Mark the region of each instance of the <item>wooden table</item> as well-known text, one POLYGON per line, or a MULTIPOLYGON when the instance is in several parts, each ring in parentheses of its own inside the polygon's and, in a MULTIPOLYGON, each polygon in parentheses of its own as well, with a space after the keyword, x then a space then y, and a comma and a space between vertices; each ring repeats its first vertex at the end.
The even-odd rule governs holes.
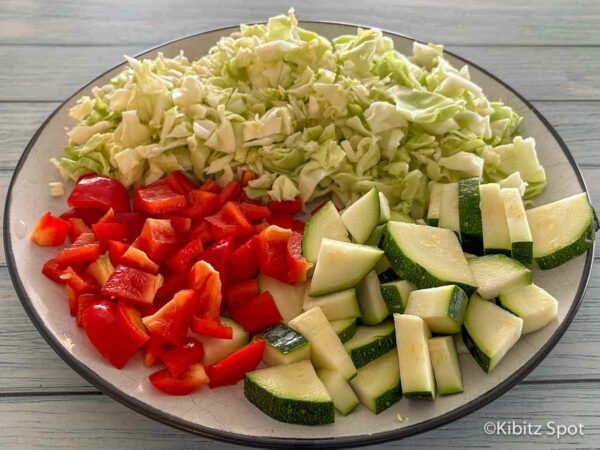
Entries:
MULTIPOLYGON (((300 19, 341 21, 376 26, 438 43, 488 69, 522 93, 551 121, 572 151, 583 172, 596 207, 600 212, 600 3, 591 1, 513 1, 493 2, 457 0, 453 1, 347 0, 341 3, 313 0, 295 2, 300 19)), ((131 54, 180 36, 229 25, 260 20, 286 11, 288 2, 220 0, 111 0, 97 1, 73 0, 3 0, 0 9, 0 188, 4 195, 15 165, 28 140, 47 115, 82 84, 123 59, 122 54, 131 54)), ((26 317, 9 280, 3 253, 0 258, 0 448, 200 448, 225 449, 229 446, 193 436, 146 419, 106 397, 84 381, 53 353, 26 317)), ((582 307, 564 337, 542 364, 514 389, 472 415, 425 434, 380 446, 384 448, 482 448, 600 448, 600 265, 596 263, 582 307), (552 420, 566 425, 583 423, 585 436, 548 437, 486 436, 482 427, 487 421, 512 420, 543 424, 552 420)))

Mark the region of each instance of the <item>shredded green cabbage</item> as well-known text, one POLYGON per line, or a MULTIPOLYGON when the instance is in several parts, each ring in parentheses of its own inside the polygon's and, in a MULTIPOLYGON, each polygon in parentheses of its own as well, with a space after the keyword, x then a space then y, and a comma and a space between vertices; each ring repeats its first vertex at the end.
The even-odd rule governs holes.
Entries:
POLYGON ((287 15, 271 18, 266 25, 241 26, 239 31, 220 40, 205 57, 190 62, 182 53, 172 59, 160 54, 153 61, 127 58, 129 65, 106 85, 92 89, 93 97, 83 96, 69 113, 78 123, 68 133, 69 143, 61 160, 52 160, 63 176, 75 179, 88 171, 116 177, 128 186, 151 182, 176 170, 183 170, 200 180, 216 179, 221 185, 237 178, 243 170, 253 170, 258 176, 246 189, 247 196, 257 199, 289 200, 299 196, 306 202, 329 193, 340 207, 348 205, 374 186, 387 196, 392 210, 420 217, 428 204, 430 182, 452 182, 464 177, 481 176, 484 180, 519 186, 527 199, 542 192, 546 179, 531 138, 523 139, 516 135, 521 118, 507 105, 488 101, 481 88, 471 81, 467 67, 455 68, 444 58, 442 46, 415 43, 410 58, 394 50, 393 42, 376 29, 358 29, 356 35, 339 36, 332 41, 299 27, 292 9, 287 15))

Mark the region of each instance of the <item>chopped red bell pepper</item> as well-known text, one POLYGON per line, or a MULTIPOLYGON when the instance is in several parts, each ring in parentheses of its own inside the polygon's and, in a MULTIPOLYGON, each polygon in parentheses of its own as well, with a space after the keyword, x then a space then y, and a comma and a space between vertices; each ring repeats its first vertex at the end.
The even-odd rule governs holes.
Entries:
POLYGON ((264 341, 259 339, 254 341, 235 351, 205 369, 210 379, 209 388, 215 388, 221 386, 232 385, 243 379, 244 375, 248 372, 255 370, 261 361, 263 356, 265 346, 264 341))
POLYGON ((229 239, 224 239, 213 244, 209 247, 201 254, 199 259, 207 262, 219 273, 222 285, 226 285, 228 281, 228 277, 227 264, 230 257, 233 246, 233 240, 229 239))
POLYGON ((80 218, 75 217, 67 219, 71 226, 68 235, 71 242, 75 242, 80 235, 84 233, 91 233, 92 229, 80 218))
POLYGON ((111 208, 98 220, 98 224, 108 223, 112 223, 116 221, 116 217, 115 212, 113 208, 111 208))
POLYGON ((292 233, 290 230, 271 225, 258 235, 258 262, 260 270, 264 274, 284 282, 287 282, 288 271, 286 261, 287 243, 292 233))
POLYGON ((239 201, 242 195, 242 191, 241 186, 236 182, 232 181, 228 183, 218 195, 217 205, 216 209, 218 210, 222 209, 225 204, 230 201, 234 202, 239 201))
POLYGON ((76 241, 67 247, 60 251, 56 258, 53 259, 58 263, 65 265, 76 263, 95 261, 102 253, 100 243, 96 241, 96 236, 92 233, 83 233, 78 237, 76 241))
POLYGON ((105 213, 107 209, 72 209, 62 213, 59 217, 65 220, 73 218, 78 218, 84 221, 86 225, 90 226, 98 221, 105 213))
POLYGON ((193 338, 187 337, 182 347, 175 347, 165 351, 160 357, 161 360, 173 376, 178 376, 185 372, 192 364, 199 362, 203 358, 204 354, 202 343, 193 338))
POLYGON ((271 225, 267 222, 264 222, 257 224, 254 226, 255 232, 257 234, 259 234, 271 225))
POLYGON ((149 214, 158 214, 175 213, 186 207, 186 199, 183 194, 175 192, 172 188, 165 184, 160 184, 134 190, 134 207, 137 211, 149 214))
POLYGON ((191 241, 182 248, 180 249, 169 258, 166 263, 170 270, 175 273, 187 271, 193 265, 194 261, 203 251, 202 241, 199 238, 191 241))
POLYGON ((273 225, 279 226, 279 227, 288 229, 292 229, 294 225, 294 217, 290 214, 285 213, 273 212, 268 222, 273 225))
POLYGON ((99 209, 105 211, 111 208, 118 212, 130 211, 130 206, 129 195, 126 187, 117 180, 112 178, 94 175, 87 175, 80 178, 66 201, 70 208, 93 209, 99 209))
POLYGON ((203 318, 199 317, 194 317, 191 324, 191 328, 194 333, 201 335, 223 339, 233 339, 233 330, 231 326, 225 325, 216 320, 203 318))
POLYGON ((179 272, 177 273, 170 273, 164 276, 163 284, 157 292, 155 297, 158 301, 166 298, 170 298, 177 292, 183 289, 187 289, 188 272, 179 272))
POLYGON ((132 246, 131 245, 119 259, 119 264, 129 267, 137 269, 152 274, 157 274, 159 271, 159 265, 152 261, 145 252, 132 246))
POLYGON ((64 280, 60 277, 65 269, 65 265, 61 264, 54 259, 49 259, 43 266, 42 270, 42 274, 51 280, 58 283, 65 284, 67 280, 64 280))
POLYGON ((215 238, 212 233, 210 224, 203 219, 196 219, 192 224, 188 237, 190 239, 200 239, 205 247, 216 239, 215 238))
POLYGON ((264 219, 268 220, 271 214, 269 210, 266 206, 262 206, 249 203, 241 203, 239 206, 242 212, 249 222, 259 222, 264 219))
POLYGON ((139 245, 141 249, 145 251, 152 260, 157 261, 165 261, 175 250, 177 246, 177 239, 175 231, 169 220, 152 219, 148 218, 145 223, 139 239, 139 245))
POLYGON ((177 171, 164 178, 160 179, 149 185, 146 187, 152 187, 160 185, 166 185, 175 192, 183 195, 187 195, 187 193, 196 188, 195 184, 180 171, 177 171))
POLYGON ((237 203, 227 202, 221 210, 216 214, 205 219, 211 226, 212 233, 217 239, 221 239, 229 237, 247 236, 255 231, 244 215, 237 203))
POLYGON ((120 223, 99 223, 97 224, 93 224, 92 227, 93 231, 97 238, 100 242, 102 248, 107 248, 109 240, 118 241, 125 241, 127 237, 127 230, 125 225, 120 223))
POLYGON ((293 284, 306 281, 308 272, 313 266, 313 264, 307 261, 302 254, 302 235, 294 231, 287 242, 287 248, 286 257, 288 272, 288 283, 293 284))
POLYGON ((258 238, 254 236, 247 241, 234 251, 228 261, 228 266, 229 282, 236 282, 254 278, 257 276, 259 270, 258 263, 258 238))
POLYGON ((143 322, 153 335, 157 335, 173 345, 180 346, 184 344, 188 327, 197 308, 198 299, 196 291, 191 290, 182 290, 175 294, 173 298, 168 302, 154 314, 143 318, 143 322))
POLYGON ((86 308, 92 305, 100 303, 106 301, 110 301, 106 297, 96 294, 83 294, 78 297, 77 305, 76 322, 79 327, 83 327, 83 315, 86 308))
POLYGON ((111 301, 103 301, 89 306, 83 311, 82 318, 82 323, 88 337, 94 346, 102 356, 117 368, 121 369, 134 354, 139 350, 142 345, 140 339, 132 338, 130 324, 126 323, 121 315, 119 314, 117 304, 111 301))
POLYGON ((112 264, 115 266, 119 265, 122 257, 124 253, 128 250, 129 247, 130 246, 123 242, 109 240, 108 245, 109 256, 112 264))
POLYGON ((216 182, 212 180, 208 180, 201 185, 199 189, 206 192, 210 192, 214 194, 218 194, 221 192, 221 188, 219 186, 216 182))
POLYGON ((297 232, 302 234, 304 232, 305 224, 306 223, 301 220, 294 220, 292 228, 293 231, 297 232))
POLYGON ((170 176, 175 179, 183 191, 186 195, 197 187, 195 183, 187 177, 184 173, 180 171, 175 171, 170 176))
POLYGON ((186 217, 193 218, 202 218, 213 214, 217 209, 217 195, 211 192, 204 191, 199 189, 197 189, 188 193, 186 207, 182 210, 180 214, 186 217))
POLYGON ((273 212, 283 213, 288 214, 295 214, 301 211, 303 204, 301 198, 296 198, 295 200, 281 201, 273 201, 268 204, 269 209, 273 212))
POLYGON ((247 187, 249 184, 249 182, 257 178, 259 176, 254 172, 249 170, 245 170, 242 174, 241 179, 241 184, 243 188, 247 187))
POLYGON ((75 292, 78 295, 89 293, 100 293, 100 287, 94 278, 90 275, 86 273, 79 273, 69 266, 68 266, 60 276, 61 279, 66 281, 67 285, 71 287, 75 292))
POLYGON ((65 287, 66 294, 69 308, 69 312, 72 317, 76 317, 78 308, 78 297, 79 297, 77 293, 71 286, 67 284, 65 287))
POLYGON ((172 226, 175 231, 177 243, 178 246, 188 242, 188 234, 191 228, 192 220, 191 218, 173 215, 166 215, 159 217, 156 217, 170 221, 172 226))
POLYGON ((200 261, 194 264, 190 271, 188 281, 189 287, 198 293, 197 316, 215 320, 219 320, 220 314, 220 309, 222 298, 222 284, 219 272, 215 268, 205 261, 200 261))
POLYGON ((237 308, 242 303, 252 299, 259 295, 258 279, 253 279, 251 280, 242 281, 235 284, 231 284, 226 290, 226 295, 225 297, 228 310, 231 311, 237 308))
POLYGON ((142 321, 140 312, 133 306, 127 302, 119 299, 118 304, 118 314, 120 318, 126 326, 125 328, 128 336, 131 341, 137 343, 141 348, 150 338, 148 332, 142 321))
POLYGON ((39 220, 34 228, 30 239, 39 246, 58 246, 63 244, 69 232, 71 225, 69 221, 54 216, 49 212, 45 212, 39 220))
POLYGON ((140 270, 119 265, 115 269, 102 289, 102 294, 109 296, 113 296, 137 304, 152 304, 156 293, 162 282, 162 276, 149 274, 140 270))
POLYGON ((149 340, 145 344, 143 349, 144 353, 144 364, 146 367, 150 367, 160 358, 161 354, 165 351, 167 344, 163 339, 156 335, 152 335, 149 340))
POLYGON ((231 318, 243 326, 245 330, 252 334, 257 333, 265 329, 282 321, 283 319, 271 294, 267 291, 250 300, 242 302, 234 309, 230 311, 231 318))
POLYGON ((116 220, 117 222, 125 225, 127 232, 126 242, 131 243, 139 236, 142 230, 146 220, 146 216, 138 212, 117 212, 116 215, 116 220))
POLYGON ((186 395, 191 393, 209 382, 209 377, 207 376, 203 365, 199 363, 195 363, 190 366, 187 371, 178 377, 173 376, 168 369, 165 369, 150 375, 149 380, 155 388, 167 394, 174 395, 186 395))

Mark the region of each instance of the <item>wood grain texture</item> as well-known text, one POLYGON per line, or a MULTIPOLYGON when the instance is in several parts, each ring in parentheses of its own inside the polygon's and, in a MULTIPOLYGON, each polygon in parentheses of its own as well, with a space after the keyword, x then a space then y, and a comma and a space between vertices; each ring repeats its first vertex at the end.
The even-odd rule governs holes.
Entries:
MULTIPOLYGON (((522 449, 525 443, 528 449, 556 449, 595 448, 600 439, 600 405, 596 398, 600 383, 575 383, 566 385, 550 384, 542 386, 519 385, 491 404, 468 416, 443 427, 418 436, 412 437, 378 446, 387 449, 412 449, 418 447, 433 449, 456 448, 485 448, 522 449), (549 420, 566 425, 582 424, 584 436, 564 436, 559 440, 552 436, 520 436, 486 435, 483 430, 484 423, 513 421, 520 423, 524 421, 545 426, 549 420)), ((159 449, 169 448, 186 449, 214 449, 233 448, 228 444, 222 444, 186 434, 150 420, 133 412, 103 396, 35 396, 19 398, 0 398, 0 415, 3 419, 3 425, 0 429, 0 440, 4 449, 33 448, 87 449, 130 448, 159 449), (57 429, 57 424, 64 425, 57 429)))
POLYGON ((208 29, 264 20, 273 15, 285 13, 290 6, 295 6, 299 18, 306 20, 329 20, 359 24, 393 30, 425 40, 432 40, 449 44, 490 44, 581 45, 600 44, 600 36, 597 32, 600 4, 591 0, 528 2, 513 0, 494 2, 483 0, 451 0, 442 2, 435 0, 385 0, 344 3, 313 0, 291 1, 254 0, 250 3, 231 0, 172 0, 167 3, 157 1, 135 0, 124 2, 117 0, 96 1, 60 0, 49 2, 42 0, 4 0, 0 22, 0 43, 89 44, 154 44, 208 29))

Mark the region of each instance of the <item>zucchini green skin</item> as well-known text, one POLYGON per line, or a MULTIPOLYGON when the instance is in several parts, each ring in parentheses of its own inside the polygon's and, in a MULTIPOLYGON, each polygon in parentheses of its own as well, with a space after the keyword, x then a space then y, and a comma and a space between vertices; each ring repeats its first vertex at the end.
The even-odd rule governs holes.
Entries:
POLYGON ((502 254, 509 257, 512 257, 512 253, 511 250, 505 249, 484 249, 484 250, 483 254, 486 255, 498 254, 502 254))
POLYGON ((262 411, 268 415, 281 422, 305 425, 321 425, 334 423, 335 419, 335 410, 333 402, 315 402, 300 400, 280 398, 265 390, 252 381, 247 374, 244 379, 244 391, 245 397, 262 411))
POLYGON ((264 339, 266 343, 278 350, 281 353, 285 355, 290 353, 308 344, 308 341, 300 334, 285 324, 281 323, 271 327, 258 335, 257 338, 264 339))
POLYGON ((449 302, 448 312, 448 316, 452 318, 457 324, 462 325, 464 318, 465 313, 468 302, 468 298, 464 291, 460 287, 456 287, 452 292, 452 295, 449 302))
POLYGON ((375 400, 374 411, 373 411, 376 415, 382 412, 390 407, 397 402, 402 398, 402 394, 401 385, 399 381, 398 384, 389 390, 384 393, 375 400))
POLYGON ((350 326, 344 329, 340 332, 337 334, 342 343, 344 343, 350 339, 354 336, 357 330, 357 321, 355 320, 350 326))
POLYGON ((429 226, 437 227, 439 223, 439 219, 437 218, 430 218, 432 219, 427 219, 426 222, 429 226))
POLYGON ((382 284, 380 287, 382 297, 389 311, 390 315, 396 313, 403 314, 405 309, 401 299, 400 294, 397 289, 393 286, 386 286, 382 284))
POLYGON ((405 393, 404 396, 406 398, 411 398, 429 400, 434 400, 433 396, 431 392, 411 392, 409 393, 405 393))
POLYGON ((459 213, 460 233, 462 239, 462 243, 465 250, 471 253, 481 254, 483 249, 483 236, 480 205, 480 193, 479 189, 480 181, 479 177, 463 179, 458 181, 459 204, 458 202, 459 213))
POLYGON ((533 255, 533 241, 529 241, 525 242, 512 242, 512 251, 510 256, 523 264, 532 264, 533 255))
POLYGON ((403 279, 410 281, 416 285, 418 289, 423 289, 454 284, 461 288, 469 298, 477 289, 478 287, 454 281, 447 281, 438 278, 429 273, 426 269, 410 260, 395 243, 393 238, 390 233, 387 227, 384 231, 383 249, 391 266, 398 275, 403 279))
POLYGON ((390 281, 394 281, 399 279, 399 278, 395 271, 391 268, 387 270, 386 271, 379 274, 378 275, 379 280, 382 284, 390 281))
POLYGON ((595 234, 600 228, 600 224, 594 210, 593 212, 591 222, 586 232, 581 235, 581 237, 569 245, 549 255, 535 258, 534 259, 539 268, 543 270, 548 270, 559 266, 573 258, 585 252, 589 249, 593 247, 595 239, 595 234))
POLYGON ((358 348, 349 350, 350 356, 357 369, 365 365, 383 355, 396 348, 396 342, 395 329, 392 329, 391 333, 385 336, 380 336, 368 344, 358 348))
POLYGON ((490 369, 490 358, 483 353, 468 333, 467 329, 463 325, 462 330, 462 337, 465 344, 470 353, 478 364, 485 371, 483 372, 489 373, 490 369))

